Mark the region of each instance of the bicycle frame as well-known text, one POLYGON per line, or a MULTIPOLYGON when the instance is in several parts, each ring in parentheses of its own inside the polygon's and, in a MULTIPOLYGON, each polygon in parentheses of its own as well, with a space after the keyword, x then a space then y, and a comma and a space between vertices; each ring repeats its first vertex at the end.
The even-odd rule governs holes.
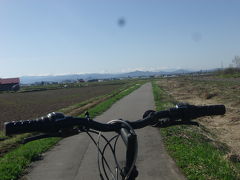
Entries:
POLYGON ((135 165, 132 167, 132 165, 133 163, 136 164, 132 161, 134 161, 134 156, 136 155, 137 151, 136 147, 137 141, 137 136, 136 134, 131 132, 128 128, 121 128, 120 133, 124 143, 125 143, 126 147, 126 161, 124 169, 124 176, 127 176, 127 173, 131 170, 131 172, 127 180, 136 180, 134 179, 138 176, 138 172, 135 165), (130 168, 134 168, 132 169, 130 168))

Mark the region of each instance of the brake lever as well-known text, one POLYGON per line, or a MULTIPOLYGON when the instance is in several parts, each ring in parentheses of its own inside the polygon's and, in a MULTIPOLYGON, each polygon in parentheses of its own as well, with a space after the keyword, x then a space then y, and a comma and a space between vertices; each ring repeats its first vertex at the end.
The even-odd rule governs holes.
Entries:
POLYGON ((169 119, 163 119, 154 125, 152 126, 155 127, 165 128, 167 127, 179 125, 188 125, 199 126, 199 123, 194 121, 184 121, 180 120, 182 121, 177 121, 169 119))
POLYGON ((192 121, 176 121, 171 125, 187 125, 200 126, 198 122, 192 121))
POLYGON ((25 144, 29 142, 41 139, 52 137, 61 137, 60 134, 61 133, 50 133, 48 134, 42 134, 30 137, 24 138, 21 143, 21 144, 25 144))
POLYGON ((51 137, 60 137, 64 138, 78 134, 83 131, 79 130, 81 129, 75 128, 71 128, 73 129, 65 128, 67 129, 62 129, 57 132, 53 133, 48 133, 40 134, 35 136, 24 138, 21 143, 24 144, 28 143, 29 142, 41 139, 43 139, 51 137))

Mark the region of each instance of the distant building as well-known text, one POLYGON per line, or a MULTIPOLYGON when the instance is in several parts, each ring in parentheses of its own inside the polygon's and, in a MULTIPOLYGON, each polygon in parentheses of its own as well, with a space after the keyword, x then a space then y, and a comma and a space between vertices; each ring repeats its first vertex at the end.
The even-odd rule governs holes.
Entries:
POLYGON ((9 78, 1 79, 0 77, 0 91, 16 91, 20 89, 20 79, 18 78, 9 78))

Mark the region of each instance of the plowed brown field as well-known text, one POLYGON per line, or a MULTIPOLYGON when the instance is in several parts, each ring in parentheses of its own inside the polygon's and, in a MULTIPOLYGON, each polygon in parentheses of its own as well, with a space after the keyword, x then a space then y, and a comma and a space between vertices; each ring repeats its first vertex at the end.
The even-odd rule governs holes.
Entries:
POLYGON ((52 90, 41 91, 22 93, 6 93, 0 94, 0 131, 3 126, 3 122, 9 121, 13 121, 29 119, 34 118, 45 115, 50 112, 56 111, 60 109, 74 104, 79 103, 98 96, 108 94, 117 89, 123 86, 122 82, 121 84, 102 85, 85 87, 77 88, 72 88, 52 90))

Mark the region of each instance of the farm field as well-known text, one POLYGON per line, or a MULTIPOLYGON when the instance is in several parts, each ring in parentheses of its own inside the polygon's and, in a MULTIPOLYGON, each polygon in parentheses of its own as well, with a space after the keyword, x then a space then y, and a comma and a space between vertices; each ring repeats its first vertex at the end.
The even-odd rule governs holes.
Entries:
MULTIPOLYGON (((28 137, 35 134, 29 133, 25 133, 27 134, 15 135, 7 138, 0 141, 0 162, 1 160, 0 167, 0 179, 10 180, 11 179, 17 179, 24 173, 26 173, 25 168, 28 167, 31 162, 36 160, 36 157, 42 157, 42 153, 49 149, 58 142, 62 138, 49 138, 31 142, 24 145, 21 144, 23 138, 28 137)), ((115 89, 109 93, 105 95, 101 95, 84 101, 80 103, 79 102, 73 105, 68 106, 60 109, 60 111, 65 113, 69 115, 77 110, 87 107, 87 109, 90 113, 93 118, 108 109, 112 104, 140 87, 146 81, 137 81, 130 81, 123 83, 118 81, 119 88, 115 89)), ((101 87, 97 83, 96 86, 101 87)), ((82 113, 78 113, 75 115, 79 115, 82 113)), ((115 83, 116 87, 118 85, 115 83)))
POLYGON ((122 87, 127 83, 119 82, 109 84, 103 83, 94 84, 89 86, 76 88, 70 88, 50 90, 30 92, 20 93, 0 93, 0 107, 1 111, 0 116, 0 131, 3 126, 3 122, 10 121, 24 120, 34 118, 45 115, 50 112, 56 111, 60 109, 95 97, 111 93, 113 91, 122 87))
POLYGON ((240 102, 240 79, 225 79, 210 77, 205 78, 197 77, 180 77, 178 78, 163 78, 158 81, 158 84, 168 93, 175 99, 179 102, 184 102, 196 105, 224 104, 227 111, 225 115, 220 117, 208 117, 200 118, 198 121, 215 134, 218 140, 224 142, 230 147, 232 151, 230 155, 234 155, 236 157, 240 160, 240 102))

